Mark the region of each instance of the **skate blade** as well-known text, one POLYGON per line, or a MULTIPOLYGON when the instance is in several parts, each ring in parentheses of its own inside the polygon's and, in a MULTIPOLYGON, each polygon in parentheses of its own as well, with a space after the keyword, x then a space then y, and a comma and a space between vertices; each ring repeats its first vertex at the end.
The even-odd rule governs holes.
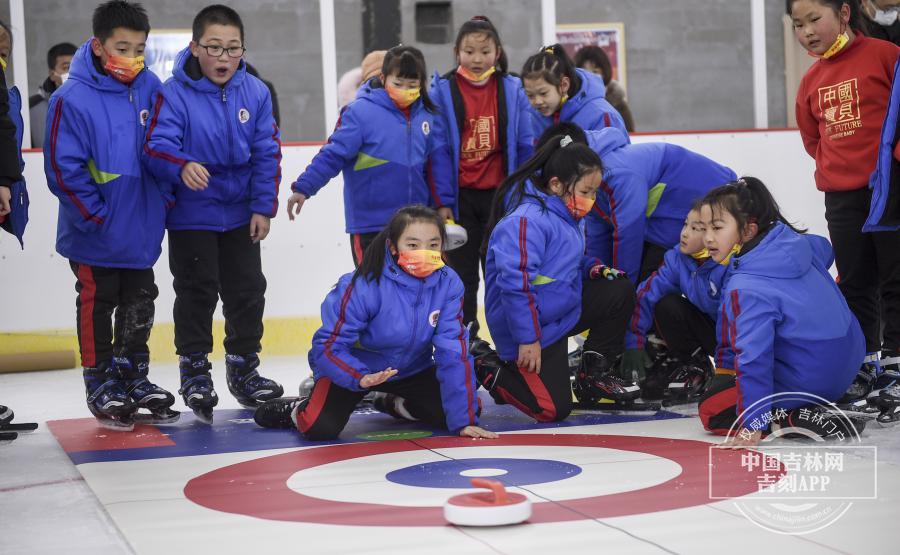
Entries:
POLYGON ((145 425, 160 425, 173 423, 179 421, 181 413, 177 411, 171 410, 166 412, 136 413, 133 416, 135 423, 145 425))
POLYGON ((19 437, 17 432, 0 432, 0 444, 5 443, 11 442, 19 437))
POLYGON ((880 427, 885 428, 893 428, 900 424, 900 421, 884 421, 876 419, 875 421, 880 427))
POLYGON ((197 421, 207 425, 213 425, 213 409, 194 409, 193 412, 197 421))
POLYGON ((0 432, 11 432, 26 433, 35 431, 38 427, 38 423, 8 423, 0 426, 0 432))
POLYGON ((132 432, 134 429, 134 421, 130 420, 118 420, 114 419, 97 417, 95 416, 99 425, 106 429, 119 432, 132 432))

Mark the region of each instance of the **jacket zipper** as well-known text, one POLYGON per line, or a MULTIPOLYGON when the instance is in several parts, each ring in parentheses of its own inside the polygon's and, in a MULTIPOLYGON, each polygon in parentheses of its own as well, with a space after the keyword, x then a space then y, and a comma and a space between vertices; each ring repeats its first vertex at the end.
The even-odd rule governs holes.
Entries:
POLYGON ((408 193, 407 204, 412 204, 412 172, 411 149, 411 123, 412 113, 406 118, 406 128, 407 134, 406 138, 407 148, 408 188, 408 193))
POLYGON ((413 324, 413 328, 408 345, 406 349, 406 359, 404 362, 408 364, 410 356, 412 355, 412 348, 416 338, 417 338, 419 326, 418 308, 421 303, 421 299, 424 288, 424 281, 420 280, 420 281, 415 304, 412 306, 413 324))
MULTIPOLYGON (((227 95, 226 88, 223 86, 221 90, 221 97, 224 108, 224 119, 226 126, 226 132, 228 139, 228 172, 226 184, 231 185, 231 167, 233 163, 233 136, 231 126, 231 120, 228 108, 227 95)), ((226 229, 226 213, 223 206, 222 215, 222 229, 226 229)), ((227 197, 223 193, 223 205, 226 203, 225 201, 227 197)), ((230 189, 222 192, 227 193, 229 197, 231 192, 230 189)))

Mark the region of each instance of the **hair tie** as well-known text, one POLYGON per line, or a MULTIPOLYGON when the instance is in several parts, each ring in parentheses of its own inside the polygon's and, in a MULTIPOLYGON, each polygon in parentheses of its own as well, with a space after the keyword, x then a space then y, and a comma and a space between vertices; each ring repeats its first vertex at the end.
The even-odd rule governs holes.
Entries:
POLYGON ((560 141, 560 148, 564 148, 565 147, 573 142, 573 140, 569 135, 565 135, 560 141))
POLYGON ((551 46, 552 47, 547 47, 543 49, 543 52, 548 53, 552 55, 556 55, 555 54, 553 47, 551 46))
POLYGON ((486 16, 482 15, 477 15, 472 17, 470 21, 480 21, 487 22, 488 20, 486 16))

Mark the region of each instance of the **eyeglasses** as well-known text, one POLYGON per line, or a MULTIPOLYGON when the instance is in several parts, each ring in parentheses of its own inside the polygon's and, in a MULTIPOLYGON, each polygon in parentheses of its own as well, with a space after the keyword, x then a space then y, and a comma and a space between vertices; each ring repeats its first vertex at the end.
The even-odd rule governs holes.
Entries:
POLYGON ((228 48, 218 45, 203 45, 198 43, 198 46, 205 49, 208 55, 212 57, 219 58, 226 51, 229 58, 241 58, 246 50, 243 46, 228 47, 228 48))

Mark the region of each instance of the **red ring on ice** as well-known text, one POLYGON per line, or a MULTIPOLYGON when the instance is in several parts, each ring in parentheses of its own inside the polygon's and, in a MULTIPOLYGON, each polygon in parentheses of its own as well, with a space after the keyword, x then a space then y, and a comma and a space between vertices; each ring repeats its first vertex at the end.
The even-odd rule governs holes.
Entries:
MULTIPOLYGON (((287 486, 288 479, 296 472, 322 465, 361 457, 431 448, 435 449, 478 446, 477 440, 455 437, 431 437, 412 441, 403 440, 344 444, 310 448, 253 460, 224 467, 191 479, 184 488, 184 495, 193 502, 213 510, 271 520, 324 524, 370 526, 446 526, 442 506, 405 506, 337 501, 317 498, 294 491, 287 486)), ((725 497, 738 497, 759 491, 755 477, 741 467, 741 450, 720 450, 715 454, 716 500, 710 500, 710 443, 700 441, 637 436, 553 434, 505 434, 494 440, 481 440, 485 446, 564 446, 605 448, 645 453, 672 460, 681 466, 683 472, 670 480, 650 487, 607 495, 534 503, 530 523, 558 522, 618 517, 704 505, 725 497)))

